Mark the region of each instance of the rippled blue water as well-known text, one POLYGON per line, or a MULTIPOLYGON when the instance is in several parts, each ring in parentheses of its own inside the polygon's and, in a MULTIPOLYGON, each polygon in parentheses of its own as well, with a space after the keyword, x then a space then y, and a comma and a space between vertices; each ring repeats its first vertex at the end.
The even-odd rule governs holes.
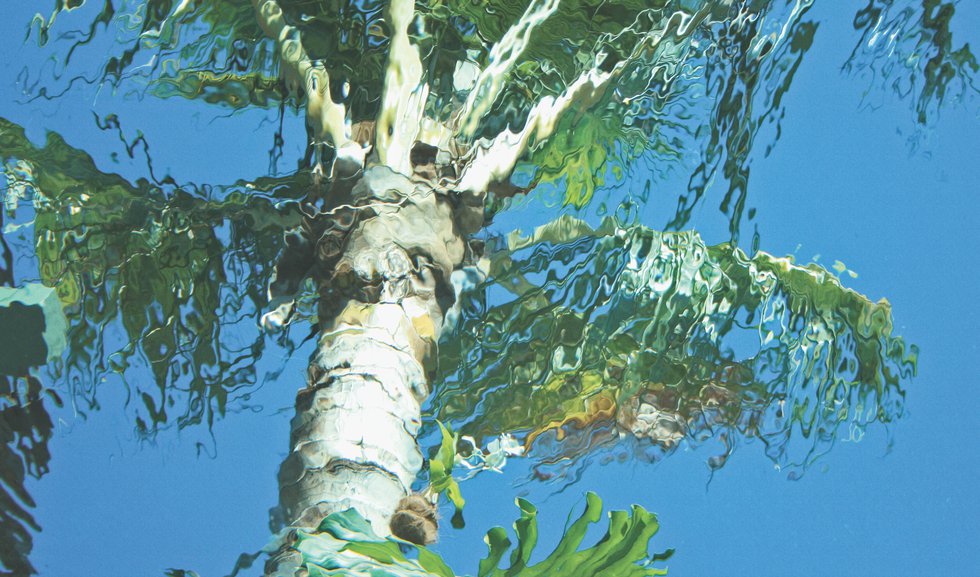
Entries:
MULTIPOLYGON (((916 126, 908 103, 883 93, 864 94, 868 83, 840 74, 854 42, 850 19, 859 2, 843 10, 828 4, 817 6, 810 17, 820 22, 814 45, 787 95, 779 142, 767 156, 759 146, 752 157, 749 200, 757 215, 743 230, 743 246, 756 231, 765 251, 831 267, 838 260, 858 274, 844 283, 871 298, 890 300, 896 333, 920 348, 918 375, 909 382, 905 416, 888 426, 841 432, 830 450, 793 482, 766 457, 761 441, 745 442, 723 468, 713 472, 705 463, 724 449, 710 441, 657 462, 589 462, 578 481, 569 485, 528 482, 530 463, 512 459, 502 476, 488 473, 466 482, 466 529, 444 527, 438 549, 457 571, 475 573, 487 527, 512 523, 514 495, 530 497, 542 509, 542 551, 556 541, 567 511, 581 505, 585 490, 598 491, 611 509, 639 502, 660 516, 657 547, 678 550, 668 563, 671 575, 973 575, 980 560, 973 543, 980 532, 980 506, 972 493, 977 474, 978 381, 976 333, 980 320, 972 295, 980 279, 976 144, 980 139, 976 102, 945 108, 927 127, 916 126)), ((150 438, 135 431, 132 387, 152 389, 153 377, 145 368, 126 373, 130 388, 110 377, 101 387, 97 407, 65 393, 61 409, 48 404, 54 426, 48 473, 27 483, 39 526, 30 558, 41 576, 79 575, 110 576, 160 575, 169 567, 190 568, 205 576, 228 574, 240 554, 259 550, 269 539, 268 511, 277 501, 276 471, 285 452, 295 389, 302 386, 311 342, 291 353, 270 343, 256 370, 280 375, 261 385, 231 390, 227 415, 210 426, 166 427, 150 438)), ((141 99, 83 84, 52 100, 25 97, 22 70, 57 66, 22 37, 36 7, 8 6, 0 40, 0 115, 22 125, 36 144, 52 129, 92 155, 99 167, 134 180, 147 175, 146 157, 139 146, 131 159, 115 131, 100 130, 92 114, 117 113, 127 140, 142 134, 150 147, 155 175, 170 174, 179 182, 229 183, 266 174, 276 115, 261 111, 228 112, 181 100, 141 99)), ((544 186, 522 206, 497 216, 492 229, 502 232, 539 225, 558 213, 553 190, 544 186)), ((660 177, 637 218, 659 229, 675 215, 677 196, 688 187, 685 174, 660 177)), ((715 209, 726 187, 716 181, 688 222, 711 245, 729 240, 729 217, 715 209)), ((656 167, 637 164, 625 180, 597 190, 597 200, 640 188, 656 167)), ((305 137, 301 116, 286 112, 284 158, 303 156, 305 137)), ((15 279, 37 279, 37 262, 15 231, 5 237, 16 246, 15 279)), ((980 19, 978 7, 960 3, 956 32, 976 45, 980 19)), ((232 327, 228 338, 247 348, 253 337, 232 327)), ((117 325, 106 330, 109 342, 125 342, 117 325)))

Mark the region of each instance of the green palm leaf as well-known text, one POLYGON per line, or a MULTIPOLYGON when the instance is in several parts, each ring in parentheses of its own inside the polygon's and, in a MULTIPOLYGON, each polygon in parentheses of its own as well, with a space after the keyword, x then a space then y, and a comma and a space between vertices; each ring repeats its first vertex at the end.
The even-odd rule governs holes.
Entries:
POLYGON ((660 233, 638 225, 620 226, 608 218, 595 231, 582 221, 566 216, 525 236, 513 235, 490 257, 487 280, 463 301, 460 326, 442 341, 440 352, 443 371, 432 407, 435 416, 462 433, 484 439, 502 432, 520 433, 545 478, 562 471, 593 450, 627 448, 654 460, 683 441, 720 440, 725 451, 710 463, 721 467, 739 438, 762 440, 775 463, 802 469, 831 444, 841 428, 858 435, 870 422, 888 422, 902 414, 904 379, 914 372, 916 350, 893 335, 888 301, 873 302, 842 285, 833 274, 815 265, 802 266, 761 252, 752 257, 729 245, 707 246, 694 232, 660 233))
MULTIPOLYGON (((613 511, 608 514, 609 526, 605 535, 592 547, 580 549, 589 527, 602 519, 602 500, 591 491, 586 497, 586 508, 575 521, 570 516, 558 545, 550 555, 537 564, 529 562, 537 544, 537 509, 523 498, 517 500, 521 515, 514 525, 517 541, 507 568, 500 568, 501 561, 513 544, 502 527, 496 527, 487 532, 485 539, 489 549, 488 554, 479 564, 477 577, 542 577, 552 575, 567 577, 642 577, 667 574, 667 570, 653 565, 669 558, 673 551, 655 555, 649 555, 649 542, 659 529, 656 516, 635 505, 631 512, 613 511)), ((299 531, 289 537, 276 555, 279 575, 293 575, 295 571, 305 569, 311 575, 337 575, 383 577, 454 577, 454 573, 435 552, 394 538, 383 539, 375 535, 368 524, 353 509, 326 517, 314 533, 299 531), (414 557, 405 554, 406 549, 417 551, 414 557)))

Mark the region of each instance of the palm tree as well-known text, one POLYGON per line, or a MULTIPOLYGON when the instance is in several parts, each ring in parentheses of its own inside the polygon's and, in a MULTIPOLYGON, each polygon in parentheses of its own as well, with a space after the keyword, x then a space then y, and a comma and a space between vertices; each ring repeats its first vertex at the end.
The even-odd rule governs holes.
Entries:
MULTIPOLYGON (((33 199, 39 270, 73 321, 66 334, 72 353, 62 371, 83 376, 77 395, 94 399, 95 372, 119 371, 145 357, 158 388, 141 391, 137 428, 146 432, 173 420, 177 380, 188 393, 180 427, 223 414, 230 391, 256 381, 253 362, 269 338, 257 331, 252 345, 233 349, 220 338, 230 322, 276 332, 311 321, 318 345, 297 397, 288 454, 279 471, 283 542, 270 573, 329 562, 341 567, 392 566, 392 574, 448 573, 433 557, 402 558, 389 533, 423 546, 435 537, 432 501, 443 493, 463 508, 452 466, 487 467, 486 441, 497 438, 498 454, 527 455, 541 478, 559 475, 593 449, 629 443, 639 457, 658 458, 687 438, 748 436, 762 439, 774 461, 804 466, 833 441, 838 426, 891 420, 901 414, 902 379, 914 370, 914 352, 891 333, 890 307, 849 290, 828 270, 736 247, 746 205, 749 151, 761 127, 779 120, 781 100, 815 35, 808 2, 537 0, 412 0, 315 2, 311 0, 148 0, 131 9, 131 41, 111 56, 95 80, 113 88, 138 75, 152 96, 197 99, 229 107, 302 107, 310 143, 299 171, 214 190, 155 179, 132 183, 97 169, 92 159, 53 134, 39 148, 11 121, 0 124, 8 200, 33 199), (564 190, 564 204, 586 208, 606 179, 640 158, 678 165, 694 150, 699 158, 667 232, 653 231, 626 217, 584 221, 567 215, 528 233, 501 237, 480 231, 519 196, 549 183, 564 190), (710 247, 694 232, 679 232, 720 168, 729 186, 721 205, 730 222, 731 242, 710 247), (757 353, 736 359, 724 337, 748 328, 761 336, 757 353), (119 320, 130 342, 108 355, 101 326, 119 320), (811 448, 801 456, 787 452, 793 427, 804 429, 811 448), (426 430, 442 435, 428 460, 418 441, 426 430), (135 56, 146 51, 160 56, 137 72, 135 56), (429 484, 413 496, 423 468, 429 484)), ((873 0, 854 23, 864 36, 886 24, 896 31, 890 54, 915 51, 929 56, 888 72, 915 79, 913 101, 921 119, 956 86, 967 86, 976 64, 967 48, 953 50, 949 7, 927 0, 913 13, 873 0)), ((610 538, 576 558, 586 525, 598 519, 598 499, 590 497, 586 511, 545 564, 524 569, 529 576, 563 567, 594 575, 603 561, 626 571, 657 571, 639 564, 657 524, 643 509, 610 519, 610 538)), ((533 544, 534 507, 524 502, 512 570, 525 567, 533 544)), ((64 60, 118 16, 109 0, 64 60)), ((509 542, 491 530, 490 556, 479 574, 493 574, 509 542)), ((850 65, 874 67, 885 55, 861 40, 850 65)), ((77 6, 59 1, 50 17, 36 19, 38 38, 46 43, 58 14, 77 6)))

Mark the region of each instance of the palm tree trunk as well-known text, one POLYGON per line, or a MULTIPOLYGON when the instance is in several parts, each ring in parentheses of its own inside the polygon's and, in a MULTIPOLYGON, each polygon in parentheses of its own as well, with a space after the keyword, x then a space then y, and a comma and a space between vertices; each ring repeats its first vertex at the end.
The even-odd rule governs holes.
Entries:
POLYGON ((297 395, 296 413, 291 426, 290 452, 280 468, 280 507, 291 527, 315 527, 325 515, 354 507, 380 535, 389 535, 389 522, 400 500, 408 495, 424 460, 415 440, 420 427, 420 406, 429 393, 428 378, 443 317, 455 297, 449 277, 462 262, 466 249, 463 230, 456 221, 459 212, 450 197, 377 165, 366 171, 325 225, 316 242, 315 276, 320 288, 320 334, 317 351, 311 359, 307 387, 297 395))

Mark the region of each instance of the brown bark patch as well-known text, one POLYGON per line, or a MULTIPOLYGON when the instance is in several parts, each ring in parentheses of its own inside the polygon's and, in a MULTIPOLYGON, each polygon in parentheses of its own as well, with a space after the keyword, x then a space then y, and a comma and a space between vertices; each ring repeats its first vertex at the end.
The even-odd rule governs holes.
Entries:
POLYGON ((421 495, 410 495, 400 500, 398 507, 391 520, 390 527, 393 535, 406 541, 423 546, 433 543, 438 539, 438 517, 436 507, 421 495))

